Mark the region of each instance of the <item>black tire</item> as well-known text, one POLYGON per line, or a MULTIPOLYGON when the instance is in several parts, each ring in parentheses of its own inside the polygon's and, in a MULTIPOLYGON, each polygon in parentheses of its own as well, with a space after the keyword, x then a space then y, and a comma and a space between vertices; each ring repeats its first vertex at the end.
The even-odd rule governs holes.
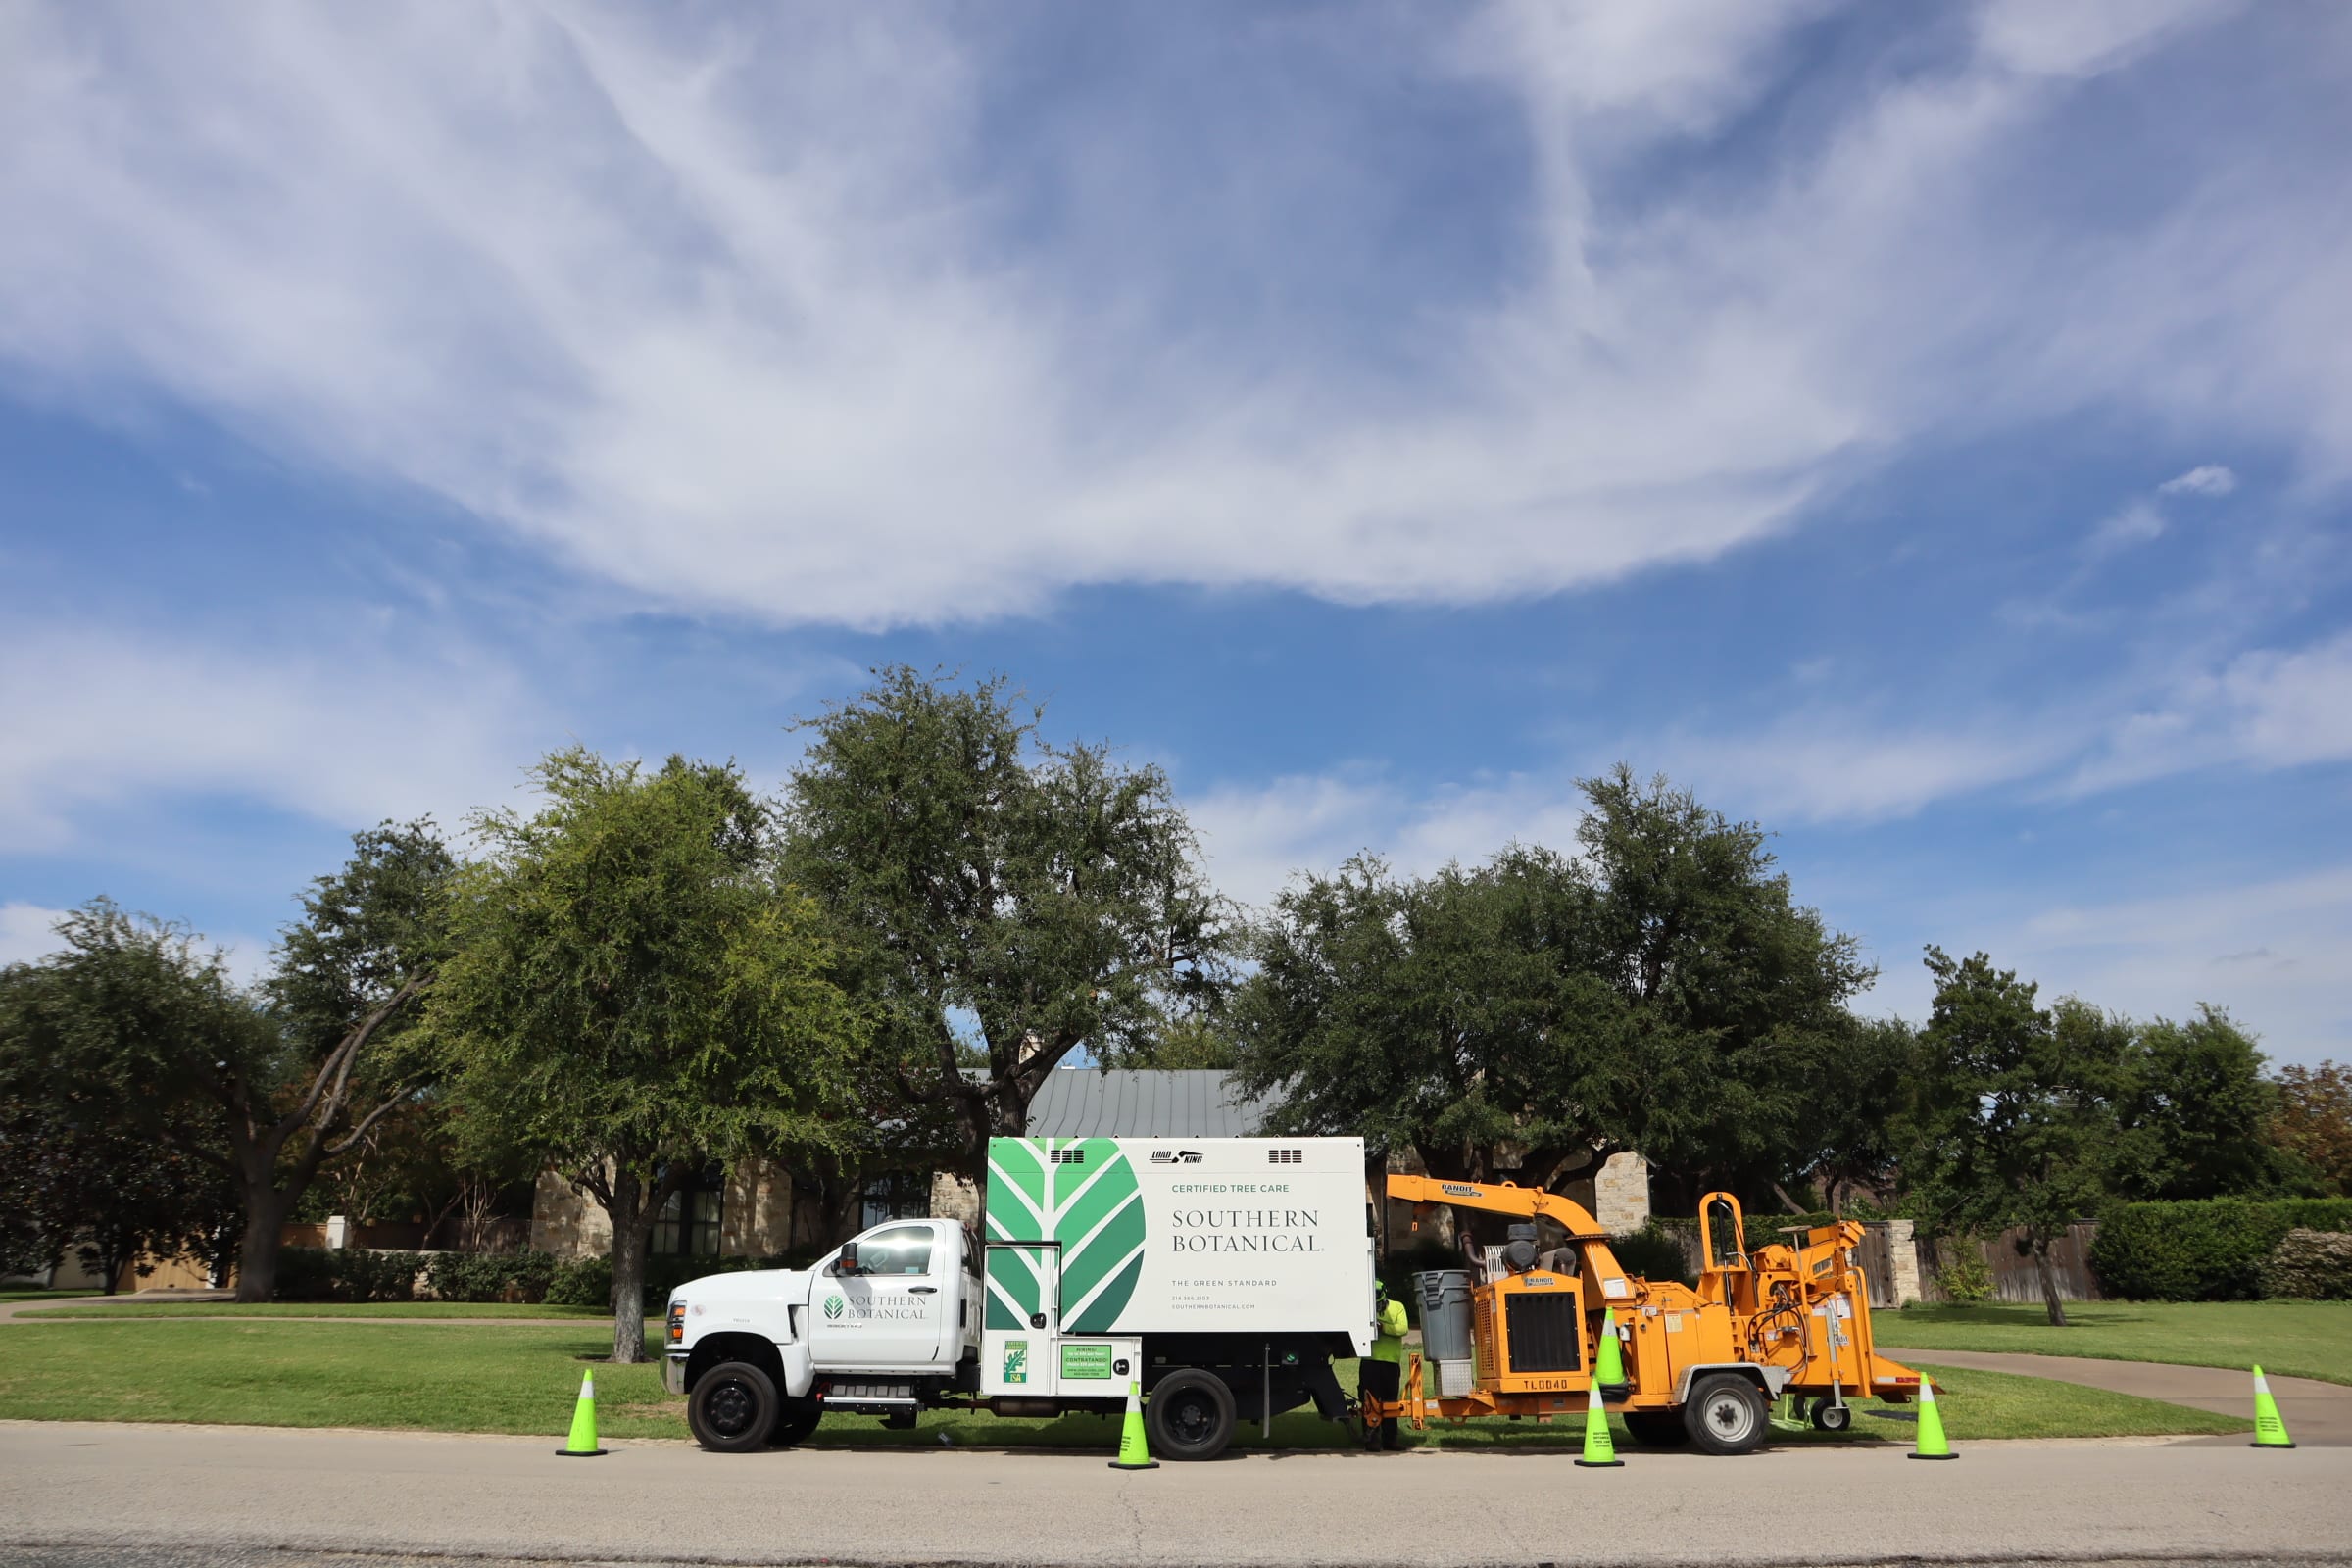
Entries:
POLYGON ((1146 1423, 1153 1456, 1171 1460, 1207 1460, 1222 1453, 1235 1434, 1236 1404, 1230 1388, 1215 1374, 1196 1369, 1183 1369, 1159 1381, 1146 1404, 1146 1423))
POLYGON ((1763 1443, 1769 1431, 1768 1408, 1764 1396, 1754 1383, 1737 1373, 1717 1373, 1698 1379, 1684 1409, 1685 1428, 1692 1444, 1703 1452, 1719 1455, 1736 1455, 1751 1451, 1763 1443))
POLYGON ((778 1419, 782 1402, 770 1374, 757 1366, 741 1362, 725 1362, 708 1369, 695 1383, 688 1398, 688 1419, 693 1436, 704 1448, 719 1452, 755 1452, 765 1447, 778 1419))
POLYGON ((1633 1410, 1624 1412, 1623 1419, 1629 1438, 1640 1446, 1654 1447, 1682 1446, 1690 1441, 1681 1409, 1673 1410, 1633 1410))
POLYGON ((1841 1433, 1851 1429, 1853 1418, 1852 1406, 1835 1404, 1829 1397, 1825 1396, 1813 1401, 1809 1412, 1812 1425, 1818 1430, 1828 1433, 1841 1433))
POLYGON ((796 1446, 813 1434, 821 1421, 824 1411, 821 1401, 813 1398, 795 1399, 788 1396, 779 1399, 779 1410, 768 1437, 768 1446, 783 1447, 796 1446))

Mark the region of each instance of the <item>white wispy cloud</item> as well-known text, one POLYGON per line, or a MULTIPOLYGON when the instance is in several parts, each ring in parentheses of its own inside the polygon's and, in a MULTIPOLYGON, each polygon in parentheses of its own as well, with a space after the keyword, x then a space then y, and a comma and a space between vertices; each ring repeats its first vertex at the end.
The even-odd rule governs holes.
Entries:
MULTIPOLYGON (((989 165, 995 56, 939 11, 653 15, 607 8, 12 8, 0 30, 0 358, 44 394, 103 407, 143 392, 189 405, 277 454, 432 491, 653 603, 868 626, 1020 612, 1072 585, 1119 581, 1289 586, 1343 601, 1472 602, 1535 594, 1717 554, 1782 528, 1861 466, 1919 437, 2108 405, 2257 435, 2327 472, 2352 472, 2352 370, 2338 352, 2352 227, 2331 180, 2223 135, 2169 177, 2177 200, 2102 228, 2033 201, 2030 173, 2068 149, 2060 111, 2086 75, 2137 69, 2228 10, 2207 5, 1985 6, 1961 39, 1839 85, 1740 180, 1658 181, 1648 172, 1791 81, 1800 28, 1833 6, 1694 0, 1669 6, 1483 7, 1449 37, 1428 12, 1397 32, 1349 28, 1359 46, 1420 56, 1519 105, 1538 161, 1506 284, 1438 298, 1394 335, 1392 370, 1134 326, 1194 316, 1180 271, 1099 278, 1021 239, 1043 173, 989 165)), ((1298 177, 1323 195, 1363 171, 1302 118, 1268 125, 1298 177)), ((1087 198, 1145 204, 1154 170, 1088 167, 1087 198)), ((1328 243, 1332 267, 1363 268, 1378 247, 1266 232, 1231 244, 1328 243)), ((1047 159, 1121 156, 1081 122, 1047 159)))
POLYGON ((509 796, 544 729, 514 673, 450 640, 428 647, 396 630, 361 626, 241 645, 222 638, 14 618, 0 629, 0 725, 11 741, 0 753, 0 850, 54 852, 82 841, 85 819, 107 808, 219 794, 259 802, 344 827, 429 812, 454 829, 468 808, 509 796))
POLYGON ((2165 495, 2186 494, 2207 497, 2229 496, 2237 486, 2237 476, 2227 466, 2215 465, 2201 465, 2158 485, 2159 493, 2165 495))
POLYGON ((20 901, 0 902, 0 964, 34 961, 48 956, 60 947, 54 928, 68 911, 20 901))

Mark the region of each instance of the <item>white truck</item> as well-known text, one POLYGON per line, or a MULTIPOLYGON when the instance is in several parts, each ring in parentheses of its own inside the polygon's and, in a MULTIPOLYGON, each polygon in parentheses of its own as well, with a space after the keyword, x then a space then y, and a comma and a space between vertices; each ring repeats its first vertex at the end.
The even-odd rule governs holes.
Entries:
POLYGON ((1241 1418, 1264 1420, 1311 1401, 1330 1420, 1351 1412, 1330 1363, 1371 1349, 1374 1256, 1361 1139, 997 1138, 990 1143, 984 1241, 954 1219, 898 1220, 862 1232, 818 1268, 719 1274, 685 1283, 668 1300, 664 1352, 665 1386, 687 1396, 691 1430, 705 1448, 740 1452, 804 1441, 830 1410, 878 1415, 910 1427, 923 1407, 955 1405, 1017 1417, 1121 1409, 1131 1382, 1141 1387, 1153 1453, 1169 1459, 1207 1459, 1224 1450, 1241 1418))

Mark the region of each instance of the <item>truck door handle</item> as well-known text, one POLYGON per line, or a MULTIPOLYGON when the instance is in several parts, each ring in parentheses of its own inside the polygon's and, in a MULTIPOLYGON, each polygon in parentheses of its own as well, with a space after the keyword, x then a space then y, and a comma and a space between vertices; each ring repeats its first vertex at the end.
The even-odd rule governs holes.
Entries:
POLYGON ((926 1286, 913 1286, 908 1288, 910 1294, 921 1294, 925 1295, 936 1294, 936 1287, 926 1286))

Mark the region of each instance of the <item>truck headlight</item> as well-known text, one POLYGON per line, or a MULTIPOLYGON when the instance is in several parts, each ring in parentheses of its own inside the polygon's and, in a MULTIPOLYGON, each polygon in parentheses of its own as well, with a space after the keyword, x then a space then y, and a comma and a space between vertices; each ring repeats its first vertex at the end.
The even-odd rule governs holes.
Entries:
POLYGON ((682 1343, 685 1330, 686 1302, 674 1299, 669 1303, 667 1315, 667 1343, 674 1346, 682 1343))

